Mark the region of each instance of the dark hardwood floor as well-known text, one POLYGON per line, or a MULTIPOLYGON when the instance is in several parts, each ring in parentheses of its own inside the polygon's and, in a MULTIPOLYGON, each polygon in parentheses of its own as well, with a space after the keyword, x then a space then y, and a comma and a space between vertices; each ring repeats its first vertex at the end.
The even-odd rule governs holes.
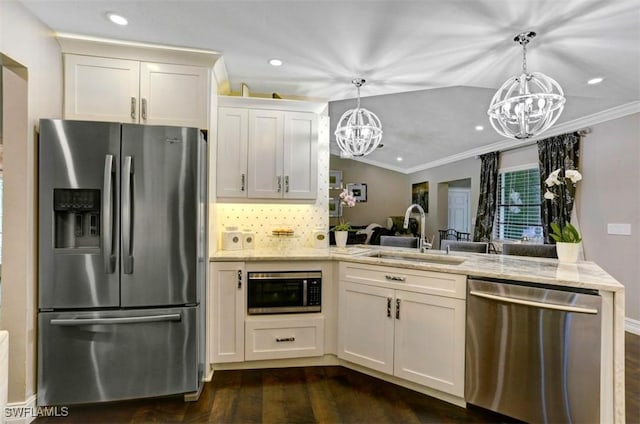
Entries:
MULTIPOLYGON (((211 382, 206 384, 198 402, 183 402, 182 397, 172 397, 111 403, 87 406, 70 406, 67 418, 37 418, 36 424, 64 422, 69 423, 254 423, 493 423, 516 422, 512 419, 475 407, 461 408, 342 367, 329 366, 252 370, 218 371, 211 382)), ((626 417, 629 424, 640 424, 640 336, 626 333, 626 417)))

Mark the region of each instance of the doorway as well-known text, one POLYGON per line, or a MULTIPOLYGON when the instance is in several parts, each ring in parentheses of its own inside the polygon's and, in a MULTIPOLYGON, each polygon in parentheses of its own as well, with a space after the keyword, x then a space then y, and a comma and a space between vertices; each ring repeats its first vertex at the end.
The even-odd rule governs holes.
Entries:
POLYGON ((448 191, 448 227, 456 230, 460 232, 469 233, 471 228, 470 217, 470 202, 471 192, 470 188, 452 188, 450 187, 448 191))
MULTIPOLYGON (((25 205, 28 198, 22 183, 26 176, 25 171, 28 152, 26 148, 28 121, 28 89, 26 68, 0 52, 0 327, 11 332, 12 320, 2 319, 12 313, 7 309, 14 306, 10 299, 18 298, 20 286, 8 283, 15 281, 22 281, 18 267, 27 247, 24 226, 29 223, 26 219, 25 210, 17 205, 25 205)), ((20 334, 16 326, 13 331, 16 335, 20 334)))

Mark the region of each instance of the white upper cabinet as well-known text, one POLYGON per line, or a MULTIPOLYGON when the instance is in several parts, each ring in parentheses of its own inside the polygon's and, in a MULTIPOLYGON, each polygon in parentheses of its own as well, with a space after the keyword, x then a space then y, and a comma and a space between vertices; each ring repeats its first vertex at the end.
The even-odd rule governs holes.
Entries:
POLYGON ((218 132, 216 177, 217 197, 247 197, 247 156, 248 134, 248 109, 220 107, 218 111, 218 132))
POLYGON ((283 197, 291 199, 308 199, 317 197, 318 175, 317 171, 318 157, 318 120, 316 115, 310 113, 286 112, 284 118, 283 168, 284 188, 283 197))
MULTIPOLYGON (((217 177, 217 197, 261 199, 313 199, 317 198, 318 182, 318 113, 277 109, 277 102, 271 102, 271 108, 241 107, 242 98, 230 100, 223 98, 222 103, 232 103, 233 107, 219 107, 218 122, 218 140, 216 169, 217 177)), ((280 100, 285 105, 290 103, 280 100)))
POLYGON ((64 74, 64 107, 66 119, 108 121, 149 124, 185 126, 201 128, 208 128, 208 90, 209 82, 207 69, 203 67, 144 62, 111 58, 70 54, 64 54, 65 69, 64 74))
POLYGON ((208 79, 206 69, 201 67, 167 64, 141 62, 140 67, 140 99, 141 105, 140 122, 145 124, 164 125, 175 125, 202 128, 208 128, 207 121, 208 79))
POLYGON ((249 110, 249 136, 248 159, 249 183, 248 196, 252 198, 282 198, 284 191, 283 158, 284 126, 284 113, 280 111, 264 110, 249 110))
POLYGON ((65 55, 64 60, 65 71, 64 76, 64 106, 66 119, 129 122, 138 122, 139 75, 140 71, 139 62, 127 60, 75 55, 65 55))

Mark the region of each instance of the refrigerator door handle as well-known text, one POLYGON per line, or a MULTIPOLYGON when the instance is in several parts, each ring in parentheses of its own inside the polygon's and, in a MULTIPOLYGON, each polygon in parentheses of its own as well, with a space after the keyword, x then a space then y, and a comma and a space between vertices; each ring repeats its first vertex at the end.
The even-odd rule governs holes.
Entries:
POLYGON ((132 165, 132 156, 126 156, 124 162, 122 174, 124 180, 122 190, 122 239, 123 261, 123 272, 126 274, 133 274, 133 259, 131 246, 132 224, 131 186, 132 182, 131 176, 133 172, 132 165))
POLYGON ((174 314, 167 314, 147 316, 108 318, 88 318, 84 319, 80 318, 62 319, 50 319, 50 325, 67 326, 99 325, 137 324, 142 323, 158 322, 169 321, 181 321, 181 313, 176 313, 174 314))
POLYGON ((103 207, 102 232, 103 235, 102 240, 103 244, 102 246, 105 272, 110 274, 115 272, 115 267, 116 259, 113 253, 113 209, 114 205, 113 198, 113 189, 112 185, 113 179, 113 155, 109 154, 105 156, 103 182, 103 190, 102 197, 103 207))

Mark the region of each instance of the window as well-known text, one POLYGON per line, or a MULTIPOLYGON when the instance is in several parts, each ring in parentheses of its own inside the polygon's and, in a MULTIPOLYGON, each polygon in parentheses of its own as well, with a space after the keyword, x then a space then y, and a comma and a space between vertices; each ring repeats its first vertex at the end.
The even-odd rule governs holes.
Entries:
POLYGON ((522 167, 499 170, 497 192, 497 205, 493 233, 494 239, 503 240, 521 239, 525 236, 532 240, 542 240, 543 235, 541 217, 541 190, 539 169, 537 163, 522 167))

